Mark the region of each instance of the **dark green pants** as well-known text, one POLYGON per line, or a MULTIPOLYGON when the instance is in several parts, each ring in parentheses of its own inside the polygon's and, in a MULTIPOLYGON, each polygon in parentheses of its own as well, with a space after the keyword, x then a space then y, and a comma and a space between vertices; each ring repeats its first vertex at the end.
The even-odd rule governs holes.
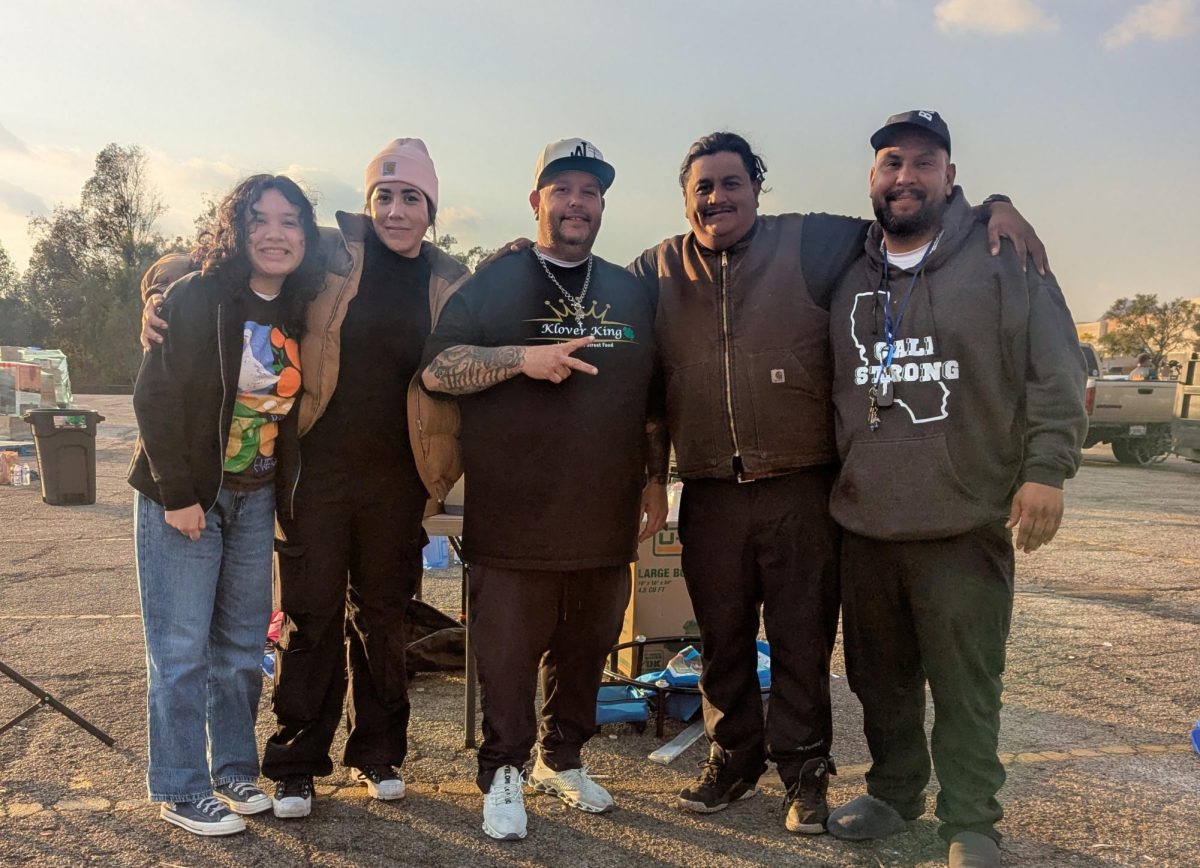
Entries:
POLYGON ((924 811, 923 791, 930 778, 930 751, 925 738, 926 681, 933 696, 932 760, 940 783, 936 812, 943 824, 939 832, 947 841, 960 831, 975 831, 1000 839, 993 826, 1004 814, 995 797, 1006 776, 997 757, 1002 681, 1013 602, 1014 558, 1010 532, 1000 523, 947 539, 905 542, 878 541, 847 532, 843 536, 842 568, 843 628, 849 683, 863 705, 865 732, 873 762, 866 776, 868 792, 911 819, 924 811))

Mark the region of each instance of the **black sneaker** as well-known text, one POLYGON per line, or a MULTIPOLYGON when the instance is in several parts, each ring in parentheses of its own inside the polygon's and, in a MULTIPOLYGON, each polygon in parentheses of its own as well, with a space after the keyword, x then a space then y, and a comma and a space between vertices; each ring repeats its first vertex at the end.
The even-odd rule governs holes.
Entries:
POLYGON ((785 827, 790 833, 819 834, 826 832, 826 825, 830 814, 827 801, 827 793, 830 774, 836 774, 836 768, 832 760, 824 757, 807 760, 800 768, 798 774, 781 773, 786 789, 785 801, 786 811, 785 827))
POLYGON ((245 823, 241 816, 231 811, 220 801, 213 797, 206 797, 192 802, 165 802, 160 807, 161 818, 194 834, 204 836, 221 836, 242 832, 245 828, 245 823))
POLYGON ((274 815, 279 818, 299 818, 308 816, 311 811, 313 791, 313 778, 307 775, 288 775, 276 782, 276 788, 272 803, 274 815))
POLYGON ((682 808, 699 813, 713 813, 724 809, 732 802, 751 797, 755 795, 756 780, 747 780, 729 769, 715 751, 702 764, 703 769, 696 783, 682 789, 678 795, 678 803, 682 808))
POLYGON ((405 784, 400 776, 391 765, 381 764, 363 766, 357 770, 357 778, 359 782, 367 787, 369 795, 373 798, 381 800, 394 800, 403 799, 405 795, 405 784))

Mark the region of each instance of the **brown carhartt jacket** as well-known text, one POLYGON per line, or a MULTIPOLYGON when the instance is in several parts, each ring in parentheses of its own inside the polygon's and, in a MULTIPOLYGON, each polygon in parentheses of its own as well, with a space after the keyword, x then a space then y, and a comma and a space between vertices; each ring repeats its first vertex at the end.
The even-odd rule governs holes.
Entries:
POLYGON ((827 289, 810 286, 800 262, 805 234, 816 234, 839 253, 829 259, 849 262, 848 253, 861 243, 864 221, 818 215, 759 216, 752 231, 726 251, 714 252, 700 245, 693 232, 669 238, 643 253, 630 268, 648 286, 657 285, 658 305, 655 331, 666 382, 666 414, 679 474, 684 478, 757 479, 836 461, 830 394, 831 374, 827 289))
MULTIPOLYGON (((338 229, 321 227, 320 242, 326 273, 323 287, 308 307, 306 331, 300 347, 303 390, 298 411, 299 435, 304 436, 322 415, 336 389, 340 362, 340 331, 349 303, 356 296, 362 271, 366 233, 372 231, 366 215, 337 212, 338 229)), ((432 395, 419 387, 419 371, 407 390, 409 432, 417 470, 431 498, 425 514, 439 511, 439 505, 462 474, 459 413, 456 401, 451 397, 432 395)), ((470 274, 469 269, 435 246, 425 241, 421 253, 430 260, 429 302, 432 325, 436 323, 444 304, 470 274)), ((175 281, 197 267, 186 254, 167 254, 152 265, 141 280, 142 301, 151 293, 163 292, 175 281)))

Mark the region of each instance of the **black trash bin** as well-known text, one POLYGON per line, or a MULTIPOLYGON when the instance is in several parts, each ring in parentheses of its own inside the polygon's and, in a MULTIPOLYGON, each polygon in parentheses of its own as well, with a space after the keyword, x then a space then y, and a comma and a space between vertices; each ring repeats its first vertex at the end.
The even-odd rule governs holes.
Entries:
POLYGON ((38 460, 43 502, 52 505, 73 505, 94 504, 96 499, 95 433, 97 424, 106 418, 94 411, 72 408, 62 409, 36 409, 28 411, 21 417, 32 426, 38 460))

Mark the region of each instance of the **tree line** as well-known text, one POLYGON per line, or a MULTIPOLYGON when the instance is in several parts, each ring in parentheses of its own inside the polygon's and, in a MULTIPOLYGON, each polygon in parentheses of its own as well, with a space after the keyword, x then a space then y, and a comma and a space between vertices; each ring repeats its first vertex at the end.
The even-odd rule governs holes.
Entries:
MULTIPOLYGON (((135 380, 142 353, 137 338, 141 312, 139 284, 143 272, 164 253, 189 251, 215 215, 216 201, 208 199, 195 221, 195 237, 165 237, 156 226, 166 207, 148 176, 146 155, 139 146, 108 144, 96 157, 93 173, 83 186, 78 206, 58 205, 49 216, 31 218, 29 229, 35 243, 27 269, 21 274, 0 242, 0 345, 53 347, 65 352, 75 386, 129 386, 135 380)), ((477 247, 458 252, 454 236, 442 235, 435 243, 471 268, 492 251, 477 247)))

